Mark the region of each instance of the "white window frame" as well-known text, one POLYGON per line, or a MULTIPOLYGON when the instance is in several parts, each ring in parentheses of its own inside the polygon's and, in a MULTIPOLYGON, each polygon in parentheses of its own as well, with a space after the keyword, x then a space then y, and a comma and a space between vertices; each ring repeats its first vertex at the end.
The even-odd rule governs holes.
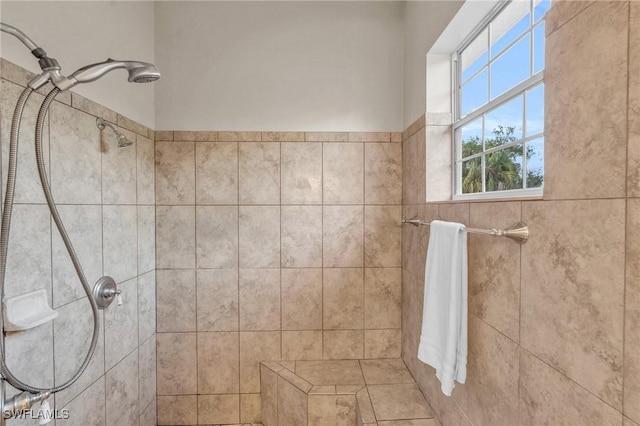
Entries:
MULTIPOLYGON (((491 48, 491 23, 513 0, 501 0, 496 5, 452 54, 452 116, 453 120, 452 129, 452 200, 469 200, 519 198, 537 198, 542 197, 544 182, 542 187, 495 191, 486 192, 485 183, 485 154, 507 148, 513 145, 519 145, 544 136, 544 128, 542 133, 526 136, 526 98, 523 104, 523 137, 515 141, 496 148, 481 151, 477 154, 464 158, 469 159, 480 157, 482 162, 482 172, 483 192, 473 193, 462 193, 462 159, 461 155, 462 143, 459 137, 458 129, 506 103, 539 85, 544 83, 544 68, 533 75, 534 60, 533 35, 534 29, 545 21, 545 17, 534 23, 530 24, 529 29, 521 34, 501 50, 500 54, 493 58, 489 54, 486 67, 482 67, 466 80, 466 83, 486 69, 490 69, 490 65, 528 34, 530 34, 530 77, 461 118, 460 114, 461 108, 461 53, 487 28, 487 39, 488 47, 487 53, 491 48)), ((526 155, 523 155, 522 171, 524 179, 526 172, 526 155)), ((528 0, 530 4, 531 21, 533 20, 534 0, 528 0)), ((490 99, 491 80, 489 75, 487 91, 490 99)))

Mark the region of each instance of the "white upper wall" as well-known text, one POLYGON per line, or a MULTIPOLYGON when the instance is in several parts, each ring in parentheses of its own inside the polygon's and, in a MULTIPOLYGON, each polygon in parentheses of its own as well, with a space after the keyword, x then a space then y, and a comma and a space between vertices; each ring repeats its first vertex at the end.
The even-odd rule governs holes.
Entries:
MULTIPOLYGON (((404 58, 404 99, 403 128, 407 127, 426 112, 426 56, 432 46, 460 8, 464 2, 460 1, 408 1, 405 9, 404 58)), ((459 32, 464 33, 464 28, 459 32)))
MULTIPOLYGON (((49 56, 58 59, 64 74, 68 75, 80 67, 91 63, 100 62, 108 58, 154 62, 154 3, 142 1, 12 1, 1 0, 0 5, 0 19, 4 22, 17 27, 48 52, 49 56)), ((154 129, 154 84, 128 84, 126 70, 117 70, 92 83, 75 86, 73 91, 154 129)), ((0 56, 33 72, 41 72, 37 61, 23 44, 12 36, 2 32, 0 56)))
POLYGON ((194 2, 176 1, 156 3, 156 61, 164 77, 156 86, 156 125, 159 130, 333 130, 386 131, 403 129, 403 2, 194 2))

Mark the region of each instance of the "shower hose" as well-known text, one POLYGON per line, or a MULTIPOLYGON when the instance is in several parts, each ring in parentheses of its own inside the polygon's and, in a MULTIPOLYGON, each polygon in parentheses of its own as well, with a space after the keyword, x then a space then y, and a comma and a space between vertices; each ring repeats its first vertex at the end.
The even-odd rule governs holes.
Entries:
MULTIPOLYGON (((5 338, 4 333, 3 315, 0 315, 0 373, 7 382, 19 390, 34 393, 55 393, 67 388, 77 381, 86 369, 94 354, 99 334, 99 317, 96 302, 92 296, 92 290, 88 283, 74 249, 60 217, 52 195, 45 168, 42 144, 42 136, 46 115, 51 103, 61 90, 55 87, 46 97, 40 108, 36 121, 35 144, 36 160, 40 179, 48 207, 69 255, 79 279, 91 306, 94 321, 93 334, 89 350, 83 362, 79 368, 67 382, 51 388, 43 388, 27 385, 13 375, 6 364, 5 338)), ((27 87, 21 94, 16 105, 12 122, 10 138, 10 146, 7 185, 2 216, 0 240, 0 299, 4 301, 4 288, 10 225, 14 198, 17 169, 17 156, 19 140, 19 133, 22 116, 27 101, 33 92, 33 88, 27 87)))

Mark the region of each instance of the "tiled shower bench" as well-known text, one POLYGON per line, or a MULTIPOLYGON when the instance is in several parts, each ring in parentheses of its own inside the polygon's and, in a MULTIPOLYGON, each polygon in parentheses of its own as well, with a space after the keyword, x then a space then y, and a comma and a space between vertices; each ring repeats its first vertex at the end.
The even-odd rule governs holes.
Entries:
POLYGON ((261 378, 262 422, 265 426, 429 426, 440 426, 408 370, 401 359, 370 359, 363 360, 283 361, 262 362, 260 369, 261 378))

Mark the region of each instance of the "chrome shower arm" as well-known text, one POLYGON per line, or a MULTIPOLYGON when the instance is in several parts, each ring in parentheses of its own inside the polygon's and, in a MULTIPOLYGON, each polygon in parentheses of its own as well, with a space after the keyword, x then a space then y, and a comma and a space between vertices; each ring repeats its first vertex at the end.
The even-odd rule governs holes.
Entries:
POLYGON ((26 34, 19 29, 13 26, 0 22, 0 31, 5 32, 14 36, 20 40, 38 59, 43 55, 38 56, 34 51, 38 51, 39 48, 34 41, 29 38, 26 34))

